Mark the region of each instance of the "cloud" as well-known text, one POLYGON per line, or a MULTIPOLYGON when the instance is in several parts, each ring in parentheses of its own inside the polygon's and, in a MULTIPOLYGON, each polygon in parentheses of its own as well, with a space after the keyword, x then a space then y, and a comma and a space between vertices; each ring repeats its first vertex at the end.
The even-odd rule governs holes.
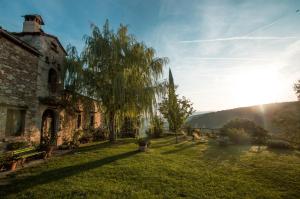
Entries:
POLYGON ((179 43, 197 43, 210 42, 214 42, 231 41, 250 40, 286 40, 297 39, 297 37, 275 37, 271 36, 267 37, 255 37, 244 36, 240 37, 231 37, 223 38, 207 39, 193 40, 189 40, 179 41, 179 43))

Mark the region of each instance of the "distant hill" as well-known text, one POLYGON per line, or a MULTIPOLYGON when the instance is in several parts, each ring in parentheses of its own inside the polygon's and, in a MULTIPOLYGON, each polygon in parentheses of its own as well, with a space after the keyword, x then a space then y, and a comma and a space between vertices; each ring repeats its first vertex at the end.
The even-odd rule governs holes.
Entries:
POLYGON ((233 119, 239 118, 246 119, 253 121, 262 126, 269 131, 276 132, 276 127, 273 122, 276 117, 278 117, 281 112, 290 113, 294 112, 298 110, 297 106, 299 107, 300 102, 285 102, 281 103, 276 103, 245 107, 232 109, 214 112, 203 114, 193 115, 187 120, 187 124, 194 128, 219 128, 229 121, 233 119))

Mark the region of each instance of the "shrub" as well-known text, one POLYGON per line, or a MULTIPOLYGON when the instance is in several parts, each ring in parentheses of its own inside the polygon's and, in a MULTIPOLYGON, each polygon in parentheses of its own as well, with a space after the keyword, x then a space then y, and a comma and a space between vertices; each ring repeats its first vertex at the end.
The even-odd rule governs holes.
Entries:
POLYGON ((286 141, 280 140, 270 140, 267 142, 267 146, 270 148, 277 149, 292 149, 292 147, 290 143, 286 141))
POLYGON ((123 131, 119 133, 119 136, 122 138, 134 138, 138 135, 137 131, 138 133, 138 130, 134 130, 134 129, 130 131, 123 131))
POLYGON ((78 131, 74 131, 73 134, 72 141, 71 139, 70 146, 71 144, 73 148, 78 147, 80 143, 80 140, 84 133, 83 130, 76 130, 78 131))
POLYGON ((220 136, 217 141, 218 141, 219 146, 225 147, 229 145, 229 141, 230 142, 228 137, 224 136, 220 136))
POLYGON ((235 143, 239 144, 242 143, 250 141, 246 139, 250 138, 249 139, 251 138, 251 142, 259 145, 264 144, 265 144, 266 141, 268 136, 268 132, 263 128, 257 125, 253 122, 249 120, 243 119, 236 119, 229 122, 223 126, 220 130, 220 135, 223 136, 227 136, 231 138, 234 144, 235 143), (235 130, 236 132, 232 132, 231 128, 232 129, 238 129, 238 131, 244 131, 239 133, 235 130), (242 134, 238 136, 237 134, 242 134))
POLYGON ((10 167, 9 166, 14 159, 13 153, 11 152, 6 152, 2 154, 1 153, 0 160, 0 171, 5 170, 6 170, 10 167))
POLYGON ((14 142, 7 144, 6 149, 10 151, 13 150, 15 150, 23 148, 29 145, 28 144, 28 143, 24 141, 20 141, 18 142, 14 142))
POLYGON ((150 137, 152 137, 157 138, 162 136, 163 132, 163 127, 164 123, 163 118, 160 117, 156 115, 156 116, 153 117, 150 122, 150 127, 146 132, 146 134, 150 137))
POLYGON ((251 138, 250 138, 249 134, 246 133, 244 129, 240 129, 232 128, 233 129, 228 129, 227 131, 227 135, 231 142, 235 144, 245 144, 250 142, 251 138))
POLYGON ((94 130, 92 129, 88 129, 84 131, 83 132, 83 133, 79 139, 78 141, 82 144, 87 143, 92 141, 93 139, 94 130))
POLYGON ((145 138, 140 138, 140 140, 139 138, 137 142, 139 146, 146 146, 150 147, 151 143, 151 141, 149 139, 145 138))
POLYGON ((93 141, 102 141, 108 139, 109 132, 108 129, 104 128, 98 128, 100 129, 95 129, 97 130, 93 131, 93 141))

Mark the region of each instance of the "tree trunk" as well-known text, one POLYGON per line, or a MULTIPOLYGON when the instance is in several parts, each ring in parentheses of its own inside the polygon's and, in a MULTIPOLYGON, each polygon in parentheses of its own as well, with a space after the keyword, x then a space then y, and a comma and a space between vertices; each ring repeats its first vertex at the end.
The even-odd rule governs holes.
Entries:
POLYGON ((110 112, 109 119, 109 138, 110 142, 114 142, 116 141, 115 130, 115 116, 114 112, 110 112))

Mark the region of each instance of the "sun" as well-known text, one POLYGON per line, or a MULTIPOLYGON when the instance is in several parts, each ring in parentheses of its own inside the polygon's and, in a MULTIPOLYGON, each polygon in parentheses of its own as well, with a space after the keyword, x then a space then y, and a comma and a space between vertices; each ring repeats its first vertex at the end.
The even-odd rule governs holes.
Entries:
POLYGON ((247 106, 251 105, 264 104, 278 101, 281 95, 280 91, 283 89, 280 89, 282 84, 279 73, 277 71, 265 70, 257 70, 255 71, 251 71, 240 73, 235 75, 233 79, 233 87, 232 85, 233 98, 237 106, 247 106))

